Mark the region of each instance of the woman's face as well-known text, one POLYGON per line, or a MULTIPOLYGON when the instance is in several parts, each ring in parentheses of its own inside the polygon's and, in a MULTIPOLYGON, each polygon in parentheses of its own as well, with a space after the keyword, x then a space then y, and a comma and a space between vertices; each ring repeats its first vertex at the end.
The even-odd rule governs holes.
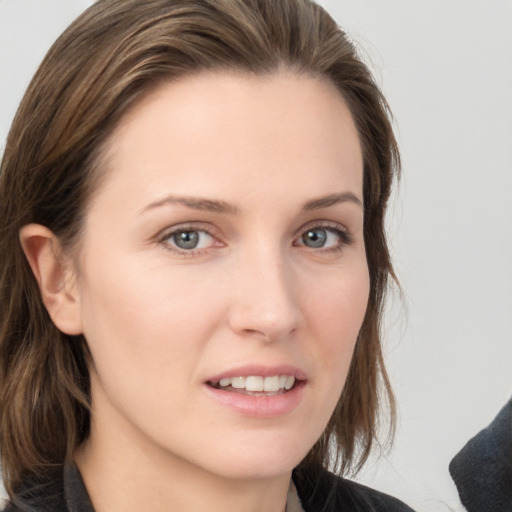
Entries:
POLYGON ((127 114, 112 137, 105 160, 106 176, 87 211, 83 238, 77 262, 81 326, 92 355, 91 372, 93 423, 89 446, 109 445, 121 459, 135 453, 152 454, 167 463, 197 468, 228 478, 260 478, 285 474, 298 464, 322 433, 341 394, 367 303, 369 283, 363 236, 362 159, 357 132, 345 102, 331 83, 284 72, 263 78, 224 73, 202 74, 163 86, 145 98, 127 114))

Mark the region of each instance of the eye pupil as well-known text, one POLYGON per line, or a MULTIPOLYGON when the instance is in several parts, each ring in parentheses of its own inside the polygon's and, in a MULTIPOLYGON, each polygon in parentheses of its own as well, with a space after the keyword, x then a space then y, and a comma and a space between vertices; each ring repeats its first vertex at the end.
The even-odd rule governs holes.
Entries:
POLYGON ((302 237, 302 240, 305 246, 316 248, 323 247, 325 244, 327 238, 327 234, 325 229, 311 229, 304 233, 302 237))
POLYGON ((173 242, 181 249, 192 249, 196 248, 199 242, 199 233, 196 231, 181 231, 173 235, 173 242))

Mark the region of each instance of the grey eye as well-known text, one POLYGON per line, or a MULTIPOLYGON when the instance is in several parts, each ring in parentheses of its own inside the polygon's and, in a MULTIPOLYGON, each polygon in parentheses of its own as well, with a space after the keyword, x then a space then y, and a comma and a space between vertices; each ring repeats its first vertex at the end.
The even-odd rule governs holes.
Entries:
POLYGON ((200 238, 198 231, 191 230, 189 231, 181 231, 177 232, 172 235, 172 240, 177 247, 181 249, 188 250, 197 248, 200 238))
POLYGON ((168 249, 177 251, 179 253, 189 253, 191 256, 197 250, 209 249, 215 246, 220 246, 223 244, 217 244, 215 237, 206 231, 207 230, 188 228, 187 225, 164 234, 159 241, 168 249))
POLYGON ((310 229, 303 234, 301 238, 304 245, 313 248, 320 248, 324 246, 326 242, 327 238, 327 230, 320 228, 313 228, 315 229, 310 229))

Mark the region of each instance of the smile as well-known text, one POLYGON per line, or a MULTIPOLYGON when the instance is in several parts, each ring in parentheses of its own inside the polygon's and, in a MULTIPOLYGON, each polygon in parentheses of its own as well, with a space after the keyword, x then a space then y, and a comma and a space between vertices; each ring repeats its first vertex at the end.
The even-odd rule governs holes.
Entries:
POLYGON ((208 382, 209 385, 215 388, 238 393, 259 396, 257 395, 270 396, 284 393, 293 388, 296 380, 294 376, 288 375, 261 376, 253 375, 248 376, 240 376, 228 378, 223 378, 216 382, 208 382))
POLYGON ((308 377, 305 371, 297 367, 288 364, 271 366, 255 364, 251 364, 228 369, 204 381, 203 388, 207 395, 219 405, 243 416, 262 419, 276 418, 291 413, 301 402, 308 384, 308 377))

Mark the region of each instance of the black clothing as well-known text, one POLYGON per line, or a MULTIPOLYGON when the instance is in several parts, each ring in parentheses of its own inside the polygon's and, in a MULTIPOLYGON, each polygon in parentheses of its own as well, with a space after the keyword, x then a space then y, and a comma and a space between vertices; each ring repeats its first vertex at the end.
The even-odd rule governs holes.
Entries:
POLYGON ((46 478, 37 480, 33 478, 24 483, 22 488, 13 501, 9 502, 3 512, 95 512, 78 469, 74 464, 70 465, 62 466, 47 474, 46 478))
POLYGON ((397 499, 388 495, 352 481, 337 476, 319 467, 314 473, 314 478, 302 478, 298 473, 294 471, 293 479, 305 512, 414 512, 409 506, 397 499))
POLYGON ((462 503, 468 512, 512 512, 512 398, 503 408, 491 424, 471 439, 467 443, 451 462, 449 466, 450 473, 456 485, 462 503))
MULTIPOLYGON (((305 512, 414 512, 410 508, 400 501, 392 497, 351 481, 341 478, 322 469, 315 473, 314 481, 294 473, 293 479, 305 512)), ((32 481, 27 483, 17 496, 15 500, 7 505, 3 512, 95 512, 79 472, 75 465, 68 465, 51 474, 45 481, 32 481)))

